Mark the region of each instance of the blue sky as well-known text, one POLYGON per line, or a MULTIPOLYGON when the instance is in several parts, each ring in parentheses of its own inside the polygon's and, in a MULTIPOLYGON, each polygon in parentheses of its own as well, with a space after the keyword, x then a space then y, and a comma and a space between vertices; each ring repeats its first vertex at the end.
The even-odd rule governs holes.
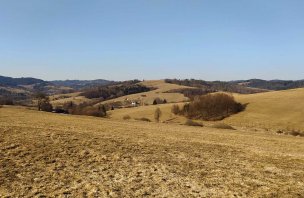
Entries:
POLYGON ((104 79, 119 80, 134 79, 193 78, 211 80, 230 80, 256 78, 269 79, 304 79, 304 0, 187 0, 183 1, 153 0, 119 0, 87 0, 0 0, 0 74, 14 77, 29 76, 50 80, 59 79, 104 79))

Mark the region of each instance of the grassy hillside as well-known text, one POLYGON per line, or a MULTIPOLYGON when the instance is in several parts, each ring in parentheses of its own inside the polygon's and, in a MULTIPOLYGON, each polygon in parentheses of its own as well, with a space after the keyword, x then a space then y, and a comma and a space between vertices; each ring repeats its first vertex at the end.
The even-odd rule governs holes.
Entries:
POLYGON ((164 80, 153 80, 149 81, 145 81, 140 83, 145 86, 150 87, 156 88, 157 89, 147 92, 129 95, 110 100, 108 100, 101 103, 105 103, 114 102, 120 101, 123 101, 127 99, 130 100, 139 100, 144 104, 152 104, 154 99, 158 97, 162 99, 166 99, 169 102, 177 102, 186 101, 189 99, 180 93, 165 93, 165 92, 177 89, 184 88, 189 88, 191 87, 182 86, 174 84, 165 83, 164 80))
POLYGON ((79 104, 84 102, 88 102, 92 100, 87 98, 83 97, 85 96, 80 96, 78 95, 82 92, 75 92, 73 93, 63 94, 59 94, 51 96, 50 97, 50 98, 52 105, 57 106, 59 106, 65 103, 70 102, 74 102, 75 104, 79 104))
MULTIPOLYGON (((134 94, 124 96, 109 100, 104 101, 96 104, 97 105, 108 103, 118 102, 122 102, 126 100, 135 101, 141 101, 141 104, 152 104, 154 99, 158 97, 162 99, 166 99, 169 102, 179 102, 188 100, 189 99, 182 94, 178 93, 163 93, 165 92, 181 88, 190 88, 188 87, 182 86, 166 83, 162 80, 157 80, 153 81, 146 81, 139 83, 141 84, 148 87, 155 88, 157 89, 151 91, 134 94)), ((76 103, 77 104, 84 102, 89 102, 93 101, 93 99, 89 99, 83 96, 80 96, 81 92, 74 92, 76 93, 68 94, 63 94, 52 96, 51 99, 52 104, 56 106, 64 104, 65 102, 69 102, 71 101, 76 103)))
MULTIPOLYGON (((130 119, 146 118, 151 119, 149 120, 154 121, 154 113, 156 109, 156 108, 160 108, 162 115, 160 119, 161 122, 180 123, 184 123, 187 119, 181 116, 177 116, 171 113, 171 108, 173 104, 171 103, 169 104, 153 105, 136 107, 132 108, 126 108, 118 109, 113 111, 109 111, 108 113, 111 119, 122 120, 124 116, 128 115, 132 118, 130 119)), ((176 103, 181 106, 185 103, 176 103)))
MULTIPOLYGON (((237 101, 247 105, 246 109, 242 112, 225 119, 222 121, 224 122, 237 127, 247 127, 259 129, 264 129, 274 131, 281 129, 286 130, 290 130, 295 129, 304 131, 304 89, 296 89, 280 91, 276 91, 254 94, 234 94, 235 98, 237 101)), ((164 121, 175 122, 180 124, 184 123, 186 119, 180 116, 172 115, 171 110, 172 104, 163 104, 165 105, 149 106, 132 108, 110 111, 110 116, 115 119, 122 119, 124 115, 128 115, 132 117, 130 118, 146 117, 152 120, 156 108, 159 107, 163 113, 161 120, 164 121)), ((214 122, 203 122, 207 124, 211 124, 214 122)), ((184 103, 179 103, 181 107, 184 103)))
POLYGON ((173 197, 278 197, 286 196, 299 197, 304 194, 304 139, 291 136, 275 135, 259 132, 235 131, 181 126, 172 124, 114 121, 110 119, 104 119, 91 117, 62 115, 40 112, 30 110, 4 107, 0 109, 0 195, 14 197, 66 196, 77 197, 85 196, 94 197, 140 197, 144 196, 173 197))
POLYGON ((248 103, 246 110, 227 119, 224 121, 232 124, 242 126, 254 126, 263 128, 278 129, 299 129, 304 130, 304 88, 296 89, 281 91, 275 91, 271 92, 248 95, 235 95, 235 99, 243 103, 248 103))

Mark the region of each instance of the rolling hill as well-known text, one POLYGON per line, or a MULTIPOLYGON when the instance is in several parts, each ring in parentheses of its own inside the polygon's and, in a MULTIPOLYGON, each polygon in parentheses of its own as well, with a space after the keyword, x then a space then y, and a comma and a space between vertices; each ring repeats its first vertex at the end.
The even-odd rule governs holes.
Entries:
MULTIPOLYGON (((246 109, 242 112, 225 119, 222 122, 238 127, 247 127, 259 129, 263 129, 272 131, 281 130, 299 130, 304 131, 304 91, 303 87, 298 89, 294 89, 253 94, 234 94, 234 96, 237 101, 247 105, 246 109)), ((153 121, 154 112, 157 107, 159 107, 163 113, 161 119, 164 122, 172 122, 182 124, 186 121, 186 118, 172 114, 171 111, 172 104, 164 104, 155 106, 154 105, 139 107, 114 110, 109 112, 111 117, 115 119, 122 119, 124 115, 128 115, 132 118, 146 117, 153 121)), ((211 124, 214 122, 208 122, 204 121, 205 124, 211 124)), ((174 102, 182 102, 182 100, 177 100, 174 102)), ((184 103, 179 103, 181 107, 184 103)))
POLYGON ((271 92, 254 94, 250 95, 242 95, 236 94, 235 97, 237 100, 243 103, 248 103, 245 111, 230 117, 225 120, 228 123, 241 126, 254 126, 262 128, 274 129, 297 129, 304 130, 304 91, 303 87, 298 89, 293 89, 281 91, 275 91, 271 92))
POLYGON ((2 107, 0 113, 0 195, 6 197, 135 197, 141 197, 145 196, 156 197, 284 197, 301 197, 304 193, 304 143, 304 138, 272 134, 247 130, 223 130, 204 127, 194 127, 160 123, 150 123, 139 121, 119 121, 103 118, 54 114, 13 107, 2 107))

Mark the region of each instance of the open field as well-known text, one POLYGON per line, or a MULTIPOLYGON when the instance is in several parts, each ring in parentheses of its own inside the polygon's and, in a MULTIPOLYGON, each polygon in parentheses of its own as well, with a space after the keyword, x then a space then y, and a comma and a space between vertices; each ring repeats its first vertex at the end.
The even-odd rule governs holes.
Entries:
POLYGON ((80 103, 92 101, 90 99, 83 97, 85 96, 80 96, 78 95, 82 93, 80 92, 75 92, 73 93, 64 94, 52 95, 50 98, 50 102, 51 100, 52 105, 57 106, 63 105, 63 104, 68 102, 72 102, 76 104, 80 104, 80 103))
POLYGON ((141 197, 145 196, 170 197, 304 197, 304 138, 241 130, 221 130, 204 127, 202 128, 160 123, 149 123, 138 121, 120 121, 92 117, 63 115, 41 112, 13 107, 0 108, 0 197, 56 197, 128 197, 141 197))
MULTIPOLYGON (((221 121, 233 126, 238 127, 257 129, 263 129, 271 131, 284 130, 290 131, 294 129, 297 130, 304 131, 304 89, 291 89, 293 90, 277 91, 273 91, 264 93, 252 94, 234 94, 235 99, 243 104, 247 104, 246 109, 242 112, 231 116, 221 121)), ((153 121, 154 112, 157 107, 161 108, 162 114, 161 121, 183 124, 186 120, 184 117, 175 115, 171 113, 171 108, 173 104, 164 104, 160 105, 154 105, 132 108, 119 109, 109 112, 112 119, 122 119, 124 115, 128 115, 132 118, 147 117, 153 121)), ((206 124, 213 124, 213 122, 203 122, 206 124)), ((184 103, 177 103, 182 107, 184 103)))
MULTIPOLYGON (((162 115, 160 118, 160 121, 163 122, 178 123, 182 123, 186 121, 187 120, 185 117, 181 116, 174 115, 171 111, 171 110, 173 103, 167 103, 169 104, 154 105, 142 106, 131 108, 127 108, 117 109, 113 111, 109 111, 108 113, 110 118, 113 119, 118 120, 122 120, 124 116, 128 115, 132 118, 130 119, 143 118, 147 118, 151 120, 152 121, 154 121, 154 113, 156 109, 156 108, 160 108, 162 115)), ((179 104, 181 108, 182 107, 184 103, 176 103, 174 104, 179 104)))
POLYGON ((154 88, 156 89, 148 92, 146 92, 128 95, 113 99, 102 102, 103 103, 115 102, 119 101, 123 101, 127 99, 130 100, 137 100, 141 101, 142 104, 149 104, 149 105, 153 103, 154 99, 158 97, 162 99, 166 99, 168 103, 169 102, 180 102, 190 100, 182 94, 180 93, 166 93, 164 92, 171 91, 176 89, 185 88, 190 88, 191 90, 191 87, 177 85, 175 84, 165 83, 164 80, 149 80, 151 81, 146 81, 139 83, 145 86, 154 88))
POLYGON ((293 129, 304 130, 304 88, 294 89, 282 91, 277 91, 262 93, 247 95, 242 95, 236 94, 235 96, 236 100, 244 104, 248 103, 247 107, 245 111, 227 118, 225 122, 235 125, 242 126, 250 126, 262 128, 273 129, 293 129))
MULTIPOLYGON (((192 88, 190 87, 182 86, 173 84, 165 83, 164 80, 151 80, 149 81, 144 81, 139 83, 145 86, 154 88, 156 89, 146 92, 145 92, 134 94, 124 96, 101 102, 96 104, 97 105, 108 103, 117 102, 122 102, 126 100, 135 101, 141 101, 141 104, 152 104, 154 100, 154 99, 158 97, 162 99, 166 99, 169 102, 177 102, 186 101, 189 99, 182 94, 178 93, 164 93, 175 89, 186 88, 192 88)), ((53 106, 58 106, 62 105, 67 102, 74 102, 75 104, 79 104, 85 102, 90 102, 94 101, 93 99, 89 99, 85 97, 80 95, 82 93, 80 92, 74 92, 76 93, 62 94, 54 95, 50 97, 51 102, 53 106)))

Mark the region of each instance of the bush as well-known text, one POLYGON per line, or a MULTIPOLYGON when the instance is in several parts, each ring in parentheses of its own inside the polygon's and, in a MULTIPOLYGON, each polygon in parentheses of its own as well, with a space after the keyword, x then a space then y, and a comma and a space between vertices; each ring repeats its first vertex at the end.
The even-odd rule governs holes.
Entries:
MULTIPOLYGON (((67 113, 77 115, 85 115, 99 117, 105 117, 107 114, 105 105, 94 106, 94 103, 87 103, 85 102, 77 105, 72 102, 68 102, 63 105, 62 110, 67 113)), ((61 114, 61 110, 59 110, 60 112, 61 114)))
POLYGON ((143 121, 147 122, 151 122, 151 120, 147 118, 143 117, 144 118, 135 118, 135 120, 143 121))
POLYGON ((40 109, 41 111, 52 112, 53 111, 53 107, 48 100, 43 100, 40 105, 40 109))
POLYGON ((284 133, 286 134, 296 136, 304 137, 304 132, 299 131, 295 130, 291 130, 291 131, 284 133))
POLYGON ((276 133, 278 134, 282 134, 285 133, 281 130, 277 130, 276 133))
POLYGON ((55 107, 54 112, 56 113, 67 114, 68 112, 62 108, 60 107, 55 107))
POLYGON ((171 109, 171 112, 176 115, 180 113, 180 109, 179 105, 175 104, 174 104, 171 109))
POLYGON ((105 117, 106 115, 106 110, 104 105, 102 105, 97 107, 91 106, 86 107, 81 110, 81 115, 86 115, 98 117, 105 117))
POLYGON ((8 98, 0 98, 0 105, 14 105, 14 101, 12 99, 8 98))
POLYGON ((124 115, 123 118, 123 120, 128 120, 132 118, 128 115, 124 115))
POLYGON ((213 125, 212 128, 223 129, 231 130, 235 130, 236 129, 231 126, 227 124, 223 123, 217 123, 213 125))
POLYGON ((238 103, 234 100, 233 96, 226 94, 222 93, 218 93, 216 94, 209 94, 197 97, 191 102, 185 105, 180 113, 191 119, 200 119, 212 121, 219 120, 221 120, 231 115, 239 112, 243 110, 244 108, 243 104, 238 103))
POLYGON ((188 119, 185 123, 185 125, 190 126, 204 127, 203 126, 203 124, 201 124, 192 120, 188 119))
POLYGON ((166 99, 162 100, 162 99, 158 97, 154 99, 153 104, 154 105, 160 104, 164 104, 168 102, 167 101, 166 99))

